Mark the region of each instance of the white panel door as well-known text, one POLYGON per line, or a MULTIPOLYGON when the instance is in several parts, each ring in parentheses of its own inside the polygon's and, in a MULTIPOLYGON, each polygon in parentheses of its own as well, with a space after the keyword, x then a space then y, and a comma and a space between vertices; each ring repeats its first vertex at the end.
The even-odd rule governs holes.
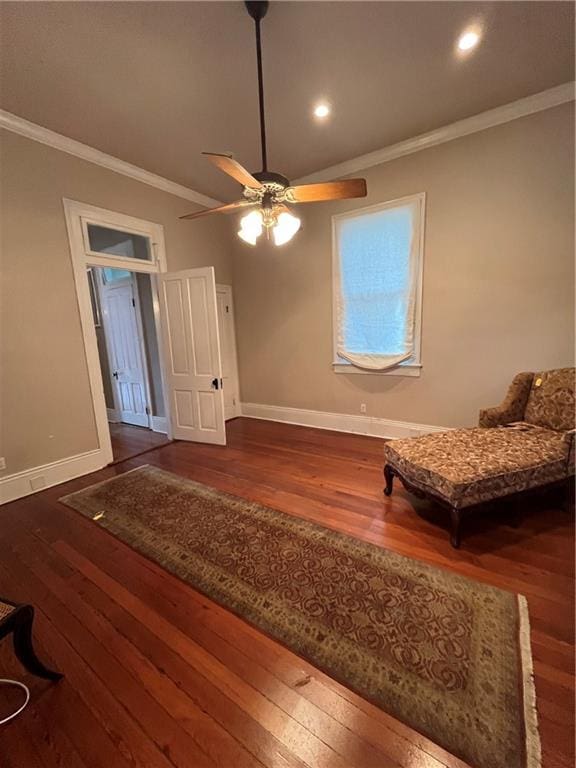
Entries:
POLYGON ((116 400, 122 422, 139 426, 149 427, 149 416, 147 410, 146 383, 140 341, 132 283, 131 280, 121 285, 107 287, 102 295, 105 325, 105 332, 114 386, 116 390, 116 400))
POLYGON ((217 299, 219 328, 221 347, 222 371, 225 416, 226 420, 240 416, 238 372, 233 307, 231 286, 217 285, 217 299))
POLYGON ((173 437, 177 439, 220 444, 226 444, 220 348, 214 270, 211 266, 158 275, 159 294, 163 342, 163 350, 166 386, 170 402, 170 414, 173 437))

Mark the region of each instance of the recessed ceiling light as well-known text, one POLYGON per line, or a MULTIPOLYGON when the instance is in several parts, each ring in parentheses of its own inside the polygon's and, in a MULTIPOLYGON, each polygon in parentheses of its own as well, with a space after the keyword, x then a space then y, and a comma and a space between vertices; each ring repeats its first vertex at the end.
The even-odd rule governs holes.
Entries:
POLYGON ((479 43, 480 39, 480 32, 473 30, 467 30, 462 34, 458 40, 457 46, 460 51, 464 52, 468 51, 472 49, 479 43))
POLYGON ((318 118, 323 119, 327 117, 330 113, 330 107, 324 103, 320 103, 315 106, 314 111, 314 116, 318 118))

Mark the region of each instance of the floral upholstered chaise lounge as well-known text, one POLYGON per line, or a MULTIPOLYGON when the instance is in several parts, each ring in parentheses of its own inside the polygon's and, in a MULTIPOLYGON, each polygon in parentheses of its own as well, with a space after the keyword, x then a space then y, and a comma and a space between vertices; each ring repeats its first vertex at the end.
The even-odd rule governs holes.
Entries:
POLYGON ((539 373, 523 372, 514 378, 504 402, 500 406, 480 411, 478 428, 459 429, 412 438, 391 441, 385 445, 385 495, 391 495, 394 476, 398 476, 409 491, 421 496, 428 496, 450 508, 452 527, 451 540, 453 547, 459 547, 462 511, 502 497, 570 479, 574 474, 575 368, 562 368, 539 373))

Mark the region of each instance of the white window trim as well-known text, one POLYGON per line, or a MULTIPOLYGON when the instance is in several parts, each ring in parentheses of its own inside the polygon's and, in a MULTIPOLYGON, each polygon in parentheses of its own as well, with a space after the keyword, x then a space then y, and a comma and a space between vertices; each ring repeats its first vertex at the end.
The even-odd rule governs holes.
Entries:
POLYGON ((152 273, 167 271, 164 241, 164 231, 162 225, 87 204, 63 198, 63 203, 68 226, 70 243, 74 244, 75 252, 82 253, 82 257, 92 266, 109 267, 132 271, 152 273), (151 260, 124 257, 117 255, 90 251, 86 227, 88 223, 127 232, 148 238, 151 243, 151 260), (71 233, 75 234, 72 241, 71 233))
POLYGON ((425 226, 425 210, 426 196, 425 191, 370 206, 365 207, 332 216, 332 290, 333 312, 333 352, 332 369, 335 373, 416 377, 420 376, 422 367, 421 350, 421 336, 423 293, 424 246, 425 226), (417 254, 418 262, 418 275, 416 295, 415 320, 415 354, 409 361, 403 362, 392 368, 381 371, 369 370, 358 367, 351 363, 344 363, 338 358, 337 347, 337 293, 339 289, 339 258, 337 247, 336 225, 339 220, 354 218, 368 213, 380 211, 407 203, 417 203, 419 210, 419 225, 417 254))
MULTIPOLYGON (((118 220, 122 219, 125 223, 120 228, 118 224, 113 225, 109 218, 109 212, 105 212, 104 218, 99 219, 95 216, 81 214, 81 225, 85 254, 98 261, 103 259, 106 263, 101 266, 113 266, 117 269, 119 260, 132 263, 136 261, 143 265, 148 265, 148 268, 155 267, 156 256, 155 251, 155 246, 159 236, 158 231, 159 225, 149 225, 146 229, 136 228, 133 223, 140 220, 118 213, 118 220), (150 259, 137 259, 133 257, 124 257, 120 255, 91 250, 88 232, 88 225, 93 225, 143 237, 150 242, 150 259)), ((156 272, 156 268, 149 270, 156 272)), ((84 210, 88 210, 87 206, 84 210)))

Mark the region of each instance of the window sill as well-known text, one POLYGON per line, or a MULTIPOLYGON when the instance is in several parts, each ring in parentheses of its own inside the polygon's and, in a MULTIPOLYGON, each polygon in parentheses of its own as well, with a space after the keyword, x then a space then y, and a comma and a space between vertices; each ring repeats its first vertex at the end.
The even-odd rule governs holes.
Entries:
POLYGON ((420 377, 421 373, 422 365, 416 363, 401 365, 383 371, 363 369, 355 366, 352 364, 333 363, 332 368, 334 373, 371 375, 390 376, 413 377, 420 377))

